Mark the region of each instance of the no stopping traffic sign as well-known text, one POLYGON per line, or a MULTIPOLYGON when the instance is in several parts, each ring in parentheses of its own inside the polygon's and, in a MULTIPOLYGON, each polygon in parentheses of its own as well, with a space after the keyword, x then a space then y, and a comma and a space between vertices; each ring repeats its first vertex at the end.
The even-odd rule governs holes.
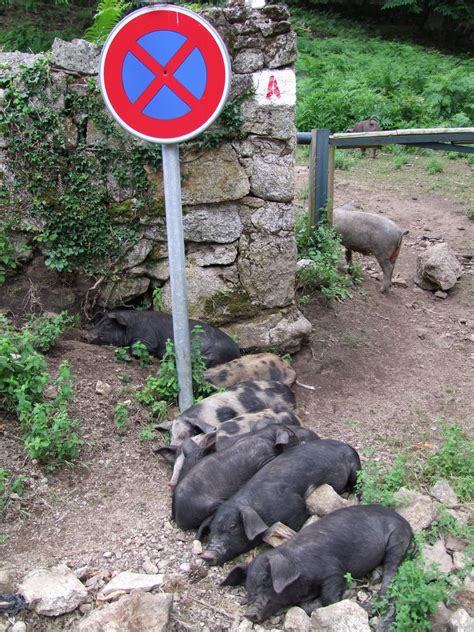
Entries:
POLYGON ((103 48, 100 64, 99 78, 102 94, 107 107, 118 122, 131 133, 143 139, 160 143, 177 143, 194 137, 206 129, 215 119, 223 108, 229 91, 231 74, 229 57, 224 44, 216 30, 198 14, 178 6, 160 5, 137 10, 124 18, 112 31, 103 48))

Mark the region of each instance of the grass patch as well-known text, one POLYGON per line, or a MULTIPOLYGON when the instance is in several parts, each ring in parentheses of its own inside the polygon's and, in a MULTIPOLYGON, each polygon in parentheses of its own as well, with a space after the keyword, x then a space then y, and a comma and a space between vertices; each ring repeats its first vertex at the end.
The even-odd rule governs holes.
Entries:
POLYGON ((306 131, 316 128, 328 128, 333 132, 343 132, 356 122, 374 116, 378 117, 383 129, 438 127, 463 127, 472 125, 474 120, 474 103, 471 98, 474 88, 474 60, 445 54, 414 44, 386 40, 379 37, 370 37, 366 30, 339 19, 335 19, 321 13, 293 8, 292 16, 298 35, 297 88, 297 128, 306 131))

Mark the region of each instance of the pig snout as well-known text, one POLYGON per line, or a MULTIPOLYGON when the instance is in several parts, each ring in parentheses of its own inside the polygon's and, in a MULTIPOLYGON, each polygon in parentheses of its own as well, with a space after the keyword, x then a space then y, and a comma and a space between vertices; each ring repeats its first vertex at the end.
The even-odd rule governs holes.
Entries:
POLYGON ((201 558, 206 561, 209 565, 214 565, 218 564, 220 559, 221 555, 217 550, 213 549, 207 549, 201 554, 201 558))
POLYGON ((245 617, 254 623, 258 623, 262 621, 263 619, 262 609, 255 605, 254 605, 246 609, 244 615, 245 617))

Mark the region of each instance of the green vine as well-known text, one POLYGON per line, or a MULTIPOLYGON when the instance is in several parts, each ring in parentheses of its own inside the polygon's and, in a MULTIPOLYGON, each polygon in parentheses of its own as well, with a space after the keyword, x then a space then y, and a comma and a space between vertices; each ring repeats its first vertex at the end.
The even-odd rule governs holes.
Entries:
MULTIPOLYGON (((119 270, 123 255, 141 236, 141 227, 147 220, 164 214, 164 201, 157 198, 155 189, 148 174, 161 170, 161 146, 136 140, 118 126, 105 109, 96 80, 50 72, 49 58, 46 54, 39 62, 22 70, 19 75, 0 82, 0 88, 4 88, 4 108, 0 116, 0 131, 8 140, 7 157, 13 180, 1 182, 0 210, 14 229, 32 232, 45 257, 46 265, 58 271, 70 272, 80 270, 90 274, 99 274, 112 278, 119 270), (120 192, 114 200, 113 189, 120 192)), ((214 148, 223 142, 243 138, 241 104, 250 95, 248 91, 226 105, 217 122, 193 144, 201 148, 214 148)))

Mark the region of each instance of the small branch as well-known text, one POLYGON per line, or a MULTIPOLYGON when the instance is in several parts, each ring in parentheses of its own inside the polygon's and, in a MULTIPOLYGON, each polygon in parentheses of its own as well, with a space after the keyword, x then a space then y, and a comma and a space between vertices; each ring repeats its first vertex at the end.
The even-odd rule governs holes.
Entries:
POLYGON ((386 321, 387 321, 391 320, 389 318, 384 316, 377 313, 373 313, 376 314, 374 315, 386 321))
POLYGON ((205 607, 215 612, 228 619, 234 620, 232 619, 235 618, 225 611, 222 610, 212 605, 189 595, 188 594, 188 598, 205 607))

